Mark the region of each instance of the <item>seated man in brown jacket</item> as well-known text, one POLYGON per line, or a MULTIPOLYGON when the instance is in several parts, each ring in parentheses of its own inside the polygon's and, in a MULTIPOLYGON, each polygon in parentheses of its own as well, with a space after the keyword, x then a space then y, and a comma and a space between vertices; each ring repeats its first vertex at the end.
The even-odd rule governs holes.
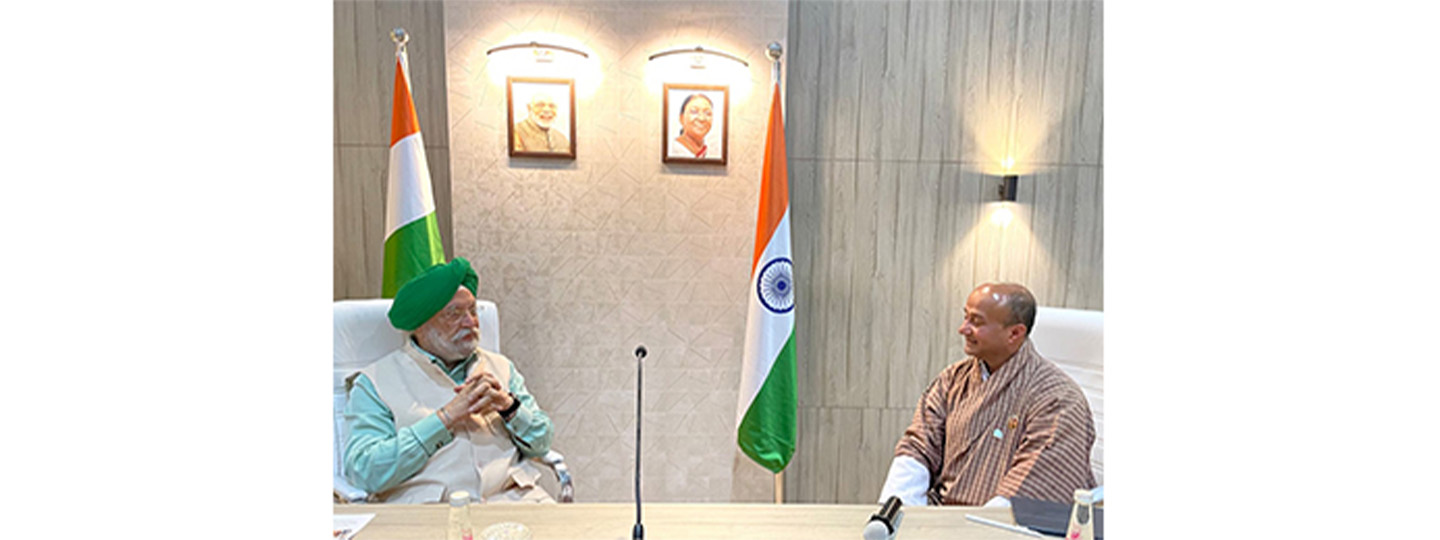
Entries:
POLYGON ((917 404, 912 423, 899 440, 880 500, 897 495, 907 505, 935 504, 1009 506, 1009 498, 1017 496, 1069 503, 1075 490, 1095 487, 1089 459, 1095 436, 1093 418, 1080 386, 1054 364, 1040 356, 1029 339, 1036 312, 1036 300, 1026 288, 1015 283, 983 284, 968 296, 961 328, 966 358, 947 367, 930 384, 917 404))

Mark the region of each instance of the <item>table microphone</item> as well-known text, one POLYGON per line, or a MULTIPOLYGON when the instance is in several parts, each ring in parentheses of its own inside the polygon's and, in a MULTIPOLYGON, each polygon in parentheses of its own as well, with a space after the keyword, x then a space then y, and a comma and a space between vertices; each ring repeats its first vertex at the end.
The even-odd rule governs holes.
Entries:
POLYGON ((899 498, 891 495, 885 502, 877 513, 872 515, 864 530, 863 534, 864 540, 888 540, 898 529, 901 516, 900 512, 902 504, 899 498))
POLYGON ((637 362, 637 394, 636 405, 637 409, 636 422, 635 471, 636 522, 632 531, 632 540, 644 540, 644 530, 641 518, 641 483, 640 479, 641 463, 641 427, 642 421, 641 394, 643 370, 643 358, 649 353, 643 344, 637 347, 634 352, 637 362))

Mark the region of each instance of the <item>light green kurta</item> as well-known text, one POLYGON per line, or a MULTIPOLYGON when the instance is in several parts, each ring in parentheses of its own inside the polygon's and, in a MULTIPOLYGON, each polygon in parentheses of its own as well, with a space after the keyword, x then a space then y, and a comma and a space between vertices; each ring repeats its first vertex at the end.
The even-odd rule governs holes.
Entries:
MULTIPOLYGON (((369 493, 378 493, 395 486, 423 469, 432 454, 453 440, 453 435, 433 413, 411 426, 396 426, 392 412, 379 396, 371 381, 362 373, 354 378, 345 412, 349 436, 344 455, 344 467, 347 480, 355 486, 369 493)), ((553 433, 550 420, 525 387, 524 379, 512 363, 510 367, 509 390, 521 404, 514 415, 504 424, 519 452, 525 456, 541 456, 549 451, 553 433)), ((446 369, 443 361, 418 347, 457 384, 461 383, 477 356, 473 355, 451 369, 446 369)))

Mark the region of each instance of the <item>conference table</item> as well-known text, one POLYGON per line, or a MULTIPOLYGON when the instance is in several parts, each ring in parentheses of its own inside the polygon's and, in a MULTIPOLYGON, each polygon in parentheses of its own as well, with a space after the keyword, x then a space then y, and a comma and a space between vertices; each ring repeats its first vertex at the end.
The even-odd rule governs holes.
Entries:
MULTIPOLYGON (((700 540, 711 539, 818 540, 859 539, 869 518, 879 505, 749 504, 645 504, 643 512, 646 540, 700 540)), ((470 506, 477 540, 485 527, 502 522, 518 522, 528 527, 534 540, 571 539, 630 540, 635 517, 635 505, 616 503, 580 503, 572 504, 495 504, 470 506)), ((967 520, 966 513, 1013 525, 1011 509, 967 507, 906 507, 896 540, 921 540, 932 539, 1017 540, 1031 537, 967 520)), ((445 505, 335 504, 334 514, 375 514, 374 518, 354 536, 355 540, 441 540, 445 539, 449 507, 445 505)))

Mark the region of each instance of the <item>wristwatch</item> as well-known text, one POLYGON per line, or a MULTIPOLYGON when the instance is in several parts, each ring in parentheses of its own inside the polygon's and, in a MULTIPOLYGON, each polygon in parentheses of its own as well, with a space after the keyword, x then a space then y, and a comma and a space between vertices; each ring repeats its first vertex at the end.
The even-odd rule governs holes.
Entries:
POLYGON ((511 419, 518 409, 520 405, 520 402, 513 392, 508 392, 509 395, 512 400, 511 405, 498 413, 507 421, 511 419))

